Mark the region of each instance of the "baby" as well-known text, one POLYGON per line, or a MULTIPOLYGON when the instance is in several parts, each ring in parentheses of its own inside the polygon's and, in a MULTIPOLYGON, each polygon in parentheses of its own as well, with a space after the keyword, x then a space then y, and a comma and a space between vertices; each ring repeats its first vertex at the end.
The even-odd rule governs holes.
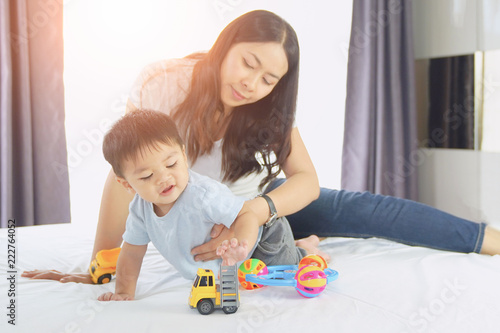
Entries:
POLYGON ((236 196, 223 184, 189 170, 185 148, 174 123, 170 117, 160 112, 145 110, 137 110, 126 115, 116 123, 104 138, 103 151, 105 157, 112 167, 118 182, 135 195, 129 207, 129 213, 123 238, 124 242, 117 263, 116 284, 115 293, 106 293, 100 296, 98 300, 129 300, 134 299, 137 280, 148 243, 152 242, 158 250, 185 278, 192 279, 200 267, 218 271, 221 261, 196 262, 191 254, 191 248, 206 242, 210 239, 210 232, 214 224, 222 224, 233 230, 234 238, 225 241, 217 248, 217 255, 222 256, 223 265, 233 265, 247 258, 251 255, 265 261, 270 256, 284 264, 297 263, 306 254, 315 250, 316 239, 307 239, 302 242, 307 251, 296 246, 289 226, 285 219, 280 219, 270 228, 259 227, 257 216, 245 204, 245 199, 236 196), (273 251, 268 251, 268 242, 278 242, 272 246, 273 251))

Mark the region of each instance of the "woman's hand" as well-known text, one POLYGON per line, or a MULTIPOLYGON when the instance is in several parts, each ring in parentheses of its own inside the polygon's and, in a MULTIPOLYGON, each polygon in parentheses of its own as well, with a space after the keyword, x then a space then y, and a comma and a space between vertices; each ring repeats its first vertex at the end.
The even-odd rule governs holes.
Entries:
POLYGON ((234 232, 223 225, 220 224, 213 227, 210 235, 212 239, 206 243, 193 248, 191 252, 194 256, 195 261, 208 261, 216 259, 220 257, 216 253, 218 246, 225 240, 232 239, 234 236, 234 232))
POLYGON ((58 281, 62 283, 72 282, 88 284, 93 284, 91 277, 89 273, 78 273, 68 274, 62 273, 56 270, 35 270, 31 271, 24 271, 20 276, 25 277, 32 279, 40 279, 53 280, 58 281))

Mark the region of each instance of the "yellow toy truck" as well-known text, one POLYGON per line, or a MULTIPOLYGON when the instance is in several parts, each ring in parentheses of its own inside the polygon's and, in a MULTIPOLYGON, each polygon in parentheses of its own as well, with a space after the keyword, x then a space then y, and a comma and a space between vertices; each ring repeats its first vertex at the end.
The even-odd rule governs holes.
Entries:
POLYGON ((102 250, 97 253, 95 259, 91 263, 89 267, 89 272, 92 278, 93 284, 103 284, 107 283, 111 281, 112 277, 116 272, 116 266, 118 258, 121 248, 116 248, 109 250, 102 250))
POLYGON ((239 285, 236 265, 232 266, 221 266, 220 271, 220 283, 217 284, 212 270, 199 268, 191 290, 188 303, 191 308, 197 308, 200 314, 205 315, 211 314, 217 308, 221 308, 227 314, 231 314, 236 312, 240 303, 238 288, 239 285))

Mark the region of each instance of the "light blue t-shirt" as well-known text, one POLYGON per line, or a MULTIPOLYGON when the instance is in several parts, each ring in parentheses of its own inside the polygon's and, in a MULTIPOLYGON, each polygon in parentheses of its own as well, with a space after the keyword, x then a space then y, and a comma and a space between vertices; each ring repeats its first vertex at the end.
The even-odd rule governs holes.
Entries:
POLYGON ((195 262, 191 253, 192 248, 205 243, 210 239, 210 232, 214 224, 223 224, 229 228, 234 221, 243 206, 245 199, 234 195, 226 186, 208 177, 189 171, 189 180, 186 188, 165 216, 159 217, 155 214, 152 203, 146 201, 136 195, 130 205, 128 218, 126 224, 126 230, 123 236, 124 241, 133 245, 145 245, 151 241, 161 254, 181 273, 184 278, 191 279, 195 277, 198 268, 211 269, 215 272, 219 271, 221 260, 214 260, 206 262, 195 262))

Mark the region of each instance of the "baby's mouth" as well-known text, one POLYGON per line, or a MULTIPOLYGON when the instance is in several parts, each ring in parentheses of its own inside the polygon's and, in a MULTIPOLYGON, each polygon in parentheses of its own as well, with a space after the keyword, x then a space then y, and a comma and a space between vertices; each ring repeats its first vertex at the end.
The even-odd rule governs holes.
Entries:
POLYGON ((162 194, 166 194, 171 191, 174 187, 174 185, 171 185, 167 187, 160 193, 162 194))

